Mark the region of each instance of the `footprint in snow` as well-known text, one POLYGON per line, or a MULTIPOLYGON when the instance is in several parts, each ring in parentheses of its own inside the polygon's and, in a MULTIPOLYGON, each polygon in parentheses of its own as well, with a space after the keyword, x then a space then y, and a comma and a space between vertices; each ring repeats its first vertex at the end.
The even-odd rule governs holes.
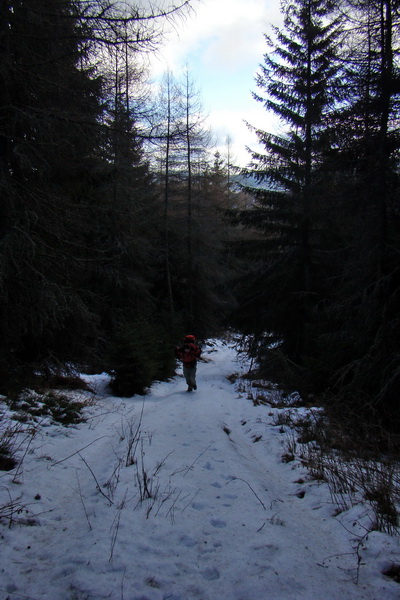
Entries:
POLYGON ((224 493, 223 496, 224 498, 231 499, 237 499, 238 496, 234 494, 226 493, 224 493))
POLYGON ((219 571, 215 568, 211 567, 206 569, 200 572, 203 578, 209 581, 216 580, 220 578, 220 576, 219 571))
POLYGON ((227 481, 229 482, 233 481, 237 479, 236 476, 229 475, 229 476, 224 475, 220 476, 227 481))
POLYGON ((197 544, 197 541, 194 539, 188 536, 184 535, 179 540, 181 544, 188 548, 193 547, 197 544))
POLYGON ((222 520, 218 519, 212 519, 210 522, 213 527, 218 528, 225 528, 226 526, 226 522, 222 520))
POLYGON ((193 502, 191 505, 191 507, 195 510, 196 510, 200 511, 205 509, 206 507, 206 505, 205 504, 193 502))

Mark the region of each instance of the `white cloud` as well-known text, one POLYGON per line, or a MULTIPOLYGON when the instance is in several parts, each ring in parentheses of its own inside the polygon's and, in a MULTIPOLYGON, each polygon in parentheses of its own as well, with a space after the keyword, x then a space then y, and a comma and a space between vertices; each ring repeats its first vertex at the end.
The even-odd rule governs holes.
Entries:
POLYGON ((279 9, 277 0, 268 2, 264 0, 203 0, 193 5, 194 9, 184 18, 178 21, 175 28, 168 35, 169 40, 160 53, 162 58, 161 62, 168 65, 173 70, 181 68, 187 61, 189 55, 195 56, 214 68, 225 67, 235 68, 239 60, 242 65, 248 60, 262 59, 263 33, 267 30, 270 23, 279 17, 279 9))
POLYGON ((203 99, 205 113, 209 115, 209 122, 218 140, 219 149, 223 151, 227 134, 232 138, 233 151, 241 165, 249 161, 249 156, 245 149, 246 145, 254 146, 255 137, 244 124, 244 119, 265 130, 269 130, 269 122, 273 121, 265 111, 251 96, 251 91, 255 91, 254 75, 263 59, 263 54, 266 48, 263 34, 268 31, 270 23, 279 24, 281 20, 278 0, 215 0, 202 0, 194 5, 195 10, 177 23, 176 29, 170 32, 169 40, 152 63, 152 76, 156 78, 168 68, 179 77, 183 68, 187 65, 203 99))
POLYGON ((227 109, 218 110, 210 112, 208 120, 215 137, 216 148, 223 154, 226 152, 226 142, 228 135, 231 143, 232 162, 236 162, 239 166, 244 166, 250 161, 250 155, 246 148, 247 147, 254 150, 258 148, 257 138, 254 132, 248 128, 246 122, 263 130, 273 133, 277 133, 279 125, 275 116, 267 113, 262 106, 257 104, 254 106, 249 106, 244 116, 240 111, 227 109))

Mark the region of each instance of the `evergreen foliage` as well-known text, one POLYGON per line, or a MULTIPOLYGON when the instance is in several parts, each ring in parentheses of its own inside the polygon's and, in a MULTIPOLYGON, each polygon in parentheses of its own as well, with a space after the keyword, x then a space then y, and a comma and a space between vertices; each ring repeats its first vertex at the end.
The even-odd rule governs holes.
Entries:
POLYGON ((215 323, 208 323, 206 311, 217 312, 218 294, 209 294, 205 260, 221 264, 221 244, 217 239, 202 262, 194 260, 195 254, 206 246, 206 218, 188 217, 188 208, 196 210, 203 170, 207 171, 207 148, 201 168, 197 169, 197 137, 202 132, 193 125, 199 114, 192 106, 191 88, 179 100, 181 111, 173 140, 178 160, 168 211, 163 207, 164 195, 149 147, 154 144, 155 127, 146 128, 154 115, 144 86, 146 77, 141 53, 155 50, 161 38, 161 23, 191 4, 185 0, 163 10, 150 3, 147 11, 142 5, 108 0, 0 0, 0 384, 2 391, 27 384, 33 372, 44 374, 85 368, 106 370, 112 375, 114 391, 123 395, 144 392, 154 378, 170 377, 175 367, 173 349, 185 326, 194 324, 198 334, 208 335, 215 323), (193 245, 193 260, 187 264, 189 240, 193 245), (171 237, 170 248, 166 243, 165 230, 171 237), (171 317, 171 298, 175 314, 171 317))
POLYGON ((237 323, 242 326, 247 312, 252 315, 250 329, 257 323, 254 333, 280 345, 290 360, 297 364, 300 370, 307 370, 315 351, 314 310, 323 303, 328 283, 321 248, 322 235, 320 217, 321 177, 319 173, 326 134, 324 124, 338 97, 337 84, 340 68, 336 54, 336 47, 340 34, 338 20, 328 20, 331 8, 330 3, 308 0, 285 3, 285 30, 275 29, 275 40, 266 36, 267 47, 271 50, 264 57, 264 63, 257 78, 257 84, 263 93, 254 94, 255 99, 277 114, 286 127, 281 135, 274 135, 253 128, 264 151, 252 152, 252 162, 244 174, 251 180, 245 190, 254 197, 254 205, 249 209, 231 215, 236 221, 253 230, 253 237, 240 243, 240 254, 255 258, 253 270, 242 278, 237 323))
POLYGON ((175 368, 173 349, 183 333, 189 330, 202 337, 215 333, 222 324, 236 327, 249 336, 249 350, 269 376, 313 394, 324 392, 356 432, 360 413, 379 426, 399 432, 400 332, 399 139, 399 0, 339 0, 283 0, 284 25, 265 37, 267 48, 257 79, 255 99, 280 120, 281 132, 273 134, 251 125, 259 144, 243 174, 246 183, 238 191, 230 159, 210 155, 210 140, 189 75, 181 84, 168 75, 157 107, 150 105, 141 53, 155 50, 162 34, 158 23, 191 3, 183 0, 168 11, 105 0, 0 0, 0 388, 23 387, 36 372, 48 378, 53 372, 89 368, 109 371, 114 392, 121 395, 144 393, 153 380, 171 377, 175 368))
POLYGON ((67 360, 80 355, 80 342, 70 331, 81 330, 81 339, 91 334, 96 319, 81 292, 79 284, 87 259, 84 223, 92 217, 92 205, 79 193, 95 175, 94 153, 97 143, 97 120, 101 112, 101 79, 92 76, 85 66, 85 55, 81 45, 82 33, 78 22, 70 14, 70 2, 64 0, 3 3, 1 15, 1 39, 0 102, 2 117, 0 124, 1 213, 0 275, 1 303, 0 334, 2 350, 1 377, 28 362, 67 360))
POLYGON ((174 339, 166 325, 166 321, 162 318, 148 312, 144 314, 139 311, 136 315, 132 317, 130 321, 118 326, 115 332, 108 368, 112 376, 111 388, 116 395, 129 397, 135 394, 145 394, 147 389, 154 380, 165 380, 174 374, 175 366, 174 355, 171 351, 174 339))
POLYGON ((399 115, 398 2, 390 0, 378 4, 354 0, 340 2, 341 21, 335 17, 335 5, 328 1, 294 0, 283 2, 284 28, 274 30, 275 38, 266 37, 268 48, 257 82, 263 93, 253 95, 281 119, 284 128, 281 136, 254 129, 263 150, 252 152, 252 161, 245 173, 251 183, 246 187, 254 200, 250 210, 231 212, 232 220, 249 230, 249 235, 239 243, 240 254, 247 257, 249 268, 237 283, 240 308, 231 321, 249 335, 251 350, 268 374, 304 391, 321 393, 330 398, 357 431, 360 412, 372 426, 400 431, 400 415, 398 399, 399 368, 399 238, 398 234, 399 140, 396 124, 399 115))
POLYGON ((340 168, 342 179, 339 191, 341 210, 342 236, 337 249, 344 260, 337 271, 339 284, 330 307, 330 317, 339 324, 331 338, 333 345, 345 338, 345 355, 335 357, 337 388, 344 403, 350 404, 354 413, 363 410, 372 422, 382 422, 386 428, 398 431, 400 427, 400 415, 397 390, 399 379, 399 276, 399 215, 398 211, 399 179, 399 140, 397 122, 399 113, 399 63, 398 59, 399 31, 398 3, 388 0, 379 5, 356 2, 347 7, 358 26, 357 34, 350 38, 351 52, 346 63, 347 69, 348 94, 347 105, 334 116, 332 126, 335 130, 335 154, 330 157, 328 170, 340 168), (352 225, 343 227, 346 222, 352 225))

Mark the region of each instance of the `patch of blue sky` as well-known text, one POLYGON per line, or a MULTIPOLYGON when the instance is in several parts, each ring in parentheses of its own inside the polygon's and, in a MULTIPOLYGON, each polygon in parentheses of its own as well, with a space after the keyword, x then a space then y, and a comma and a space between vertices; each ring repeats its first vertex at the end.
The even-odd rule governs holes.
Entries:
POLYGON ((188 68, 195 88, 199 91, 205 114, 215 135, 217 149, 223 154, 227 136, 231 139, 233 153, 237 158, 237 162, 243 166, 248 162, 249 156, 245 149, 247 145, 254 146, 256 142, 254 133, 248 130, 244 121, 248 121, 257 127, 270 131, 271 115, 267 115, 264 108, 253 99, 251 92, 256 91, 255 76, 266 49, 264 34, 268 32, 271 24, 280 24, 282 19, 279 0, 204 0, 192 3, 194 10, 173 30, 155 63, 155 72, 171 70, 177 79, 188 68))

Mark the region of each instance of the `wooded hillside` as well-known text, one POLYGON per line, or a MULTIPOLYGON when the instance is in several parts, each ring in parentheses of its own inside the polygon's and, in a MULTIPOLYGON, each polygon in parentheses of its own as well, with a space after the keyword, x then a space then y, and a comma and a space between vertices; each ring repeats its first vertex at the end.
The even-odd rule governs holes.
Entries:
POLYGON ((316 394, 344 412, 354 428, 361 413, 383 430, 400 431, 400 372, 399 349, 400 324, 399 69, 400 0, 283 0, 284 25, 265 37, 266 49, 256 82, 255 100, 280 118, 281 133, 267 133, 256 123, 250 124, 261 149, 250 152, 245 185, 237 187, 230 159, 214 152, 189 71, 179 80, 168 72, 158 90, 149 85, 143 57, 162 42, 162 23, 187 11, 194 2, 184 1, 170 9, 142 8, 143 4, 94 0, 0 0, 0 175, 1 197, 0 244, 0 379, 2 392, 27 384, 33 375, 68 369, 104 370, 112 374, 114 391, 122 396, 144 391, 154 378, 166 378, 174 372, 173 346, 188 329, 202 338, 228 326, 246 335, 247 347, 266 376, 304 394, 316 394))

